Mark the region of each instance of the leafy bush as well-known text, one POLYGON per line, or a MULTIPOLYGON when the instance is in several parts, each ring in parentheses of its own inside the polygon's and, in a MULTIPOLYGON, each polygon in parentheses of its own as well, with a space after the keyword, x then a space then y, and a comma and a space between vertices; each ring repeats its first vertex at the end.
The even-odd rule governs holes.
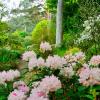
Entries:
POLYGON ((75 47, 72 48, 66 51, 66 54, 74 54, 81 51, 79 48, 75 47))
MULTIPOLYGON (((33 39, 32 41, 32 36, 25 36, 24 40, 23 40, 22 44, 25 49, 26 50, 30 49, 30 47, 31 47, 33 43, 32 44, 33 39)), ((31 49, 31 50, 32 50, 33 49, 31 49)))
POLYGON ((8 36, 6 35, 0 35, 0 47, 2 47, 6 45, 8 40, 8 36))
POLYGON ((63 37, 63 41, 67 48, 68 47, 72 47, 73 45, 74 39, 74 35, 72 35, 69 33, 65 33, 63 37))
MULTIPOLYGON (((8 90, 6 96, 5 94, 1 94, 0 97, 3 98, 5 97, 6 99, 8 96, 8 100, 12 100, 13 97, 23 100, 30 100, 36 98, 34 99, 38 100, 42 98, 45 100, 67 100, 65 99, 72 100, 78 100, 76 99, 83 100, 92 100, 96 99, 97 95, 99 95, 98 91, 100 88, 100 72, 99 74, 100 68, 99 69, 100 61, 100 55, 94 56, 87 62, 86 61, 84 65, 81 61, 84 60, 85 62, 85 55, 82 51, 81 53, 79 48, 72 48, 74 49, 70 49, 66 55, 64 55, 61 57, 57 55, 53 55, 49 56, 46 58, 41 57, 37 57, 36 53, 33 51, 27 51, 22 55, 22 59, 28 63, 27 66, 23 72, 23 75, 18 72, 20 71, 12 71, 12 70, 5 72, 6 71, 0 72, 1 76, 0 79, 1 77, 0 85, 1 83, 4 87, 5 86, 4 90, 0 88, 1 89, 0 93, 2 91, 6 91, 7 86, 9 86, 9 82, 11 81, 14 82, 13 85, 13 90, 12 87, 8 90), (20 77, 20 81, 19 82, 19 77, 20 77), (16 79, 16 82, 13 80, 16 79), (4 78, 4 77, 6 74, 6 77, 4 78), (22 76, 21 78, 20 76, 21 74, 22 76), (3 80, 3 78, 5 79, 6 80, 3 80), (15 75, 14 76, 14 77, 11 76, 15 75), (9 92, 9 97, 8 95, 9 92), (27 82, 27 86, 26 84, 27 82), (29 90, 30 88, 30 92, 29 90)), ((45 55, 46 52, 51 50, 53 50, 47 47, 49 46, 44 43, 42 47, 40 48, 44 50, 45 51, 39 50, 45 55)))
MULTIPOLYGON (((100 63, 100 55, 96 56, 93 56, 90 61, 89 60, 87 64, 84 64, 80 61, 84 60, 85 62, 85 54, 82 52, 81 52, 79 48, 72 48, 74 49, 70 49, 67 53, 67 55, 64 55, 61 57, 57 55, 47 56, 49 57, 42 59, 44 58, 39 57, 39 59, 36 55, 35 52, 31 51, 25 52, 22 57, 23 59, 24 60, 28 62, 28 66, 26 67, 29 69, 29 73, 26 69, 25 75, 22 78, 28 85, 30 87, 31 93, 30 95, 26 93, 28 91, 24 91, 25 93, 21 95, 23 97, 26 95, 27 95, 29 100, 32 99, 36 98, 37 100, 41 98, 48 100, 67 100, 65 99, 72 100, 78 100, 76 99, 83 100, 94 100, 98 94, 97 90, 100 88, 99 85, 100 84, 98 79, 100 79, 98 75, 100 70, 98 67, 98 66, 100 63), (97 60, 98 58, 98 62, 94 62, 97 60), (97 74, 96 76, 95 72, 96 70, 97 74), (95 79, 95 83, 94 81, 95 79)), ((18 86, 17 92, 13 90, 9 96, 10 97, 12 97, 13 92, 16 93, 21 93, 19 92, 23 89, 18 86)), ((40 48, 45 49, 45 51, 44 52, 40 51, 45 55, 45 52, 49 51, 48 45, 43 44, 46 45, 40 48)), ((21 84, 22 88, 23 87, 22 85, 24 84, 21 84)), ((19 96, 16 97, 19 98, 19 96)), ((24 87, 25 89, 25 84, 24 87)), ((30 93, 29 90, 28 92, 30 93)))
POLYGON ((77 39, 75 43, 84 51, 87 53, 88 51, 89 55, 91 51, 91 55, 95 54, 99 54, 100 44, 100 40, 99 42, 100 38, 100 15, 96 15, 98 16, 90 17, 89 16, 88 20, 84 21, 83 28, 84 26, 84 29, 80 36, 81 37, 77 39), (96 50, 93 50, 94 49, 96 50))
POLYGON ((0 86, 0 100, 7 100, 7 98, 9 94, 13 89, 13 82, 9 82, 8 84, 7 82, 7 86, 1 85, 0 86))
POLYGON ((66 52, 66 48, 67 49, 64 44, 60 44, 62 45, 59 47, 55 47, 57 48, 53 47, 53 52, 55 55, 64 56, 66 52))
POLYGON ((35 44, 34 46, 35 50, 38 46, 39 49, 39 43, 40 45, 41 41, 49 41, 51 43, 55 43, 55 26, 53 21, 43 20, 39 22, 33 30, 32 34, 33 44, 35 44))
POLYGON ((19 61, 15 60, 17 61, 10 61, 5 63, 1 62, 0 63, 0 71, 13 69, 16 69, 19 63, 19 61))
POLYGON ((8 50, 4 48, 3 48, 1 49, 0 50, 0 62, 6 62, 15 60, 19 58, 20 58, 20 52, 13 50, 8 50))
POLYGON ((9 29, 10 28, 7 23, 3 22, 0 20, 0 35, 7 32, 9 29))
POLYGON ((16 68, 18 63, 18 59, 20 58, 20 52, 14 50, 10 50, 3 48, 1 49, 0 50, 0 70, 7 70, 11 69, 16 68))

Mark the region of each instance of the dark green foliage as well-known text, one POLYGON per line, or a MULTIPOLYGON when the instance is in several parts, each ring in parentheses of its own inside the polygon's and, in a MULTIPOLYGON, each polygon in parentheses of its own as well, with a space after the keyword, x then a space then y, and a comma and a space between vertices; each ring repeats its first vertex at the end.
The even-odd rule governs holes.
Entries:
POLYGON ((3 22, 0 21, 0 34, 3 33, 7 32, 9 29, 9 25, 8 27, 7 23, 3 22))
POLYGON ((18 63, 18 58, 20 58, 20 52, 13 50, 8 50, 4 48, 3 48, 1 49, 0 50, 0 71, 3 70, 15 69, 17 67, 18 63))
POLYGON ((7 100, 8 95, 9 97, 10 92, 14 91, 13 90, 13 83, 12 82, 8 82, 7 85, 0 85, 0 100, 7 100))
POLYGON ((74 41, 76 38, 74 33, 65 33, 63 36, 63 41, 64 45, 68 48, 72 48, 76 45, 74 45, 74 41))
POLYGON ((80 15, 82 19, 82 20, 86 20, 89 18, 87 17, 92 17, 99 14, 100 12, 100 1, 98 0, 79 0, 79 9, 80 15))
MULTIPOLYGON (((64 0, 63 3, 63 32, 69 32, 70 30, 75 32, 73 33, 76 33, 78 31, 80 19, 80 16, 78 12, 79 5, 78 4, 78 0, 66 0, 68 1, 64 0)), ((56 14, 57 4, 57 0, 46 0, 47 4, 47 9, 48 7, 49 11, 54 13, 55 14, 56 14)))
POLYGON ((66 54, 66 49, 68 48, 65 47, 65 43, 64 45, 62 42, 61 47, 54 48, 53 52, 55 55, 64 56, 65 52, 66 54))
MULTIPOLYGON (((8 37, 5 33, 4 35, 0 35, 0 46, 2 47, 7 44, 8 38, 8 37)), ((1 34, 1 33, 0 32, 0 34, 1 34)))
POLYGON ((3 39, 2 40, 2 36, 5 40, 5 36, 6 32, 7 32, 11 29, 10 28, 7 23, 0 21, 0 45, 3 39))
POLYGON ((3 48, 1 49, 0 50, 0 62, 6 62, 18 59, 20 56, 20 52, 14 50, 10 50, 3 48))

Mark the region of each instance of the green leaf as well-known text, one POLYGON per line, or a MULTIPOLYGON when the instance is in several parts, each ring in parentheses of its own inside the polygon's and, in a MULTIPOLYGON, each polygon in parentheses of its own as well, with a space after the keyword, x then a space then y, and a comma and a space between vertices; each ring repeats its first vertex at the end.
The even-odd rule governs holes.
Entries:
POLYGON ((1 96, 0 94, 0 100, 7 100, 7 98, 5 96, 1 96))
POLYGON ((63 93, 63 89, 58 89, 55 93, 56 96, 61 96, 63 93))
POLYGON ((83 96, 91 100, 95 100, 94 99, 92 95, 87 95, 83 96))
POLYGON ((92 88, 98 91, 99 89, 100 91, 100 85, 97 85, 92 88))
POLYGON ((79 92, 83 91, 87 88, 84 86, 79 86, 78 89, 79 92))

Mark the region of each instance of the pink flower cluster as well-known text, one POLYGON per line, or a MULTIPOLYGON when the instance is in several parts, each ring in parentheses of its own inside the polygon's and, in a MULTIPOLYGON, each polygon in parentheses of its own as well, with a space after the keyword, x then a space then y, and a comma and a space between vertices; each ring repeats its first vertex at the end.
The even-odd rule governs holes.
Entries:
POLYGON ((85 54, 83 52, 79 52, 75 54, 75 56, 78 62, 79 61, 86 59, 85 58, 85 54))
POLYGON ((61 69, 60 74, 66 76, 64 77, 70 78, 74 75, 74 71, 72 67, 72 66, 68 67, 65 67, 61 69))
POLYGON ((60 81, 56 76, 52 75, 53 76, 46 76, 45 79, 44 77, 40 83, 40 87, 44 90, 48 92, 52 92, 56 91, 56 90, 61 88, 61 82, 60 81))
POLYGON ((26 83, 22 81, 18 81, 13 83, 13 88, 15 88, 22 92, 26 93, 25 94, 29 92, 29 87, 25 84, 26 83))
POLYGON ((64 58, 57 55, 53 55, 55 56, 48 56, 48 58, 46 60, 46 65, 45 63, 46 66, 51 68, 52 69, 60 69, 65 63, 66 65, 66 60, 64 58))
POLYGON ((48 56, 48 59, 47 57, 46 62, 41 56, 40 58, 32 57, 29 61, 28 65, 29 71, 32 71, 34 69, 32 68, 39 67, 37 68, 46 67, 44 66, 49 67, 52 69, 60 69, 63 65, 67 63, 65 59, 64 58, 57 55, 53 55, 55 56, 48 56))
POLYGON ((47 95, 41 88, 37 87, 37 88, 32 89, 30 96, 27 100, 49 100, 47 95))
POLYGON ((10 71, 6 71, 0 72, 0 84, 5 84, 7 82, 12 81, 16 78, 20 77, 20 72, 17 70, 13 71, 15 70, 8 70, 10 71))
POLYGON ((68 54, 70 55, 65 55, 65 58, 68 63, 76 62, 77 60, 75 56, 68 54))
POLYGON ((34 67, 36 67, 40 68, 44 66, 45 66, 45 62, 43 58, 41 56, 40 58, 36 59, 38 58, 31 58, 28 64, 29 71, 32 71, 34 67))
POLYGON ((12 91, 8 97, 8 100, 26 100, 26 95, 24 94, 25 93, 15 89, 13 92, 12 91))
POLYGON ((41 57, 37 59, 37 66, 39 67, 43 66, 41 67, 45 66, 45 60, 41 57))
POLYGON ((40 51, 44 53, 45 52, 47 51, 51 51, 52 50, 51 45, 47 42, 41 42, 40 47, 40 51))
POLYGON ((47 76, 40 81, 42 82, 38 82, 38 86, 37 86, 33 89, 32 90, 30 96, 27 100, 49 100, 48 95, 49 92, 53 92, 56 91, 56 90, 61 88, 61 83, 59 79, 53 75, 51 76, 47 76))
POLYGON ((18 82, 14 82, 13 87, 13 88, 17 88, 9 94, 8 99, 9 100, 26 100, 27 98, 26 94, 29 92, 29 87, 22 81, 16 81, 18 82))
POLYGON ((77 52, 79 53, 75 53, 73 56, 72 54, 66 55, 65 56, 66 61, 70 63, 75 62, 80 62, 84 60, 85 58, 85 54, 82 52, 77 52))
POLYGON ((98 84, 100 84, 100 68, 94 68, 84 67, 80 69, 79 72, 79 78, 80 76, 79 82, 86 86, 98 84))
POLYGON ((9 94, 8 99, 9 100, 49 100, 48 95, 49 92, 53 92, 56 91, 56 90, 61 88, 62 87, 61 84, 60 80, 55 76, 53 75, 51 76, 47 76, 44 78, 39 82, 38 81, 38 85, 31 90, 31 93, 29 97, 28 98, 26 94, 29 93, 29 89, 26 84, 22 81, 15 82, 13 85, 14 88, 17 88, 9 94))
POLYGON ((28 61, 32 58, 36 58, 36 53, 33 51, 29 51, 25 52, 22 56, 22 60, 28 61))
POLYGON ((34 58, 34 57, 30 59, 28 65, 29 71, 32 71, 34 67, 37 67, 37 58, 34 58))
POLYGON ((91 64, 89 65, 94 65, 95 66, 100 64, 100 55, 96 55, 98 56, 94 56, 91 58, 89 63, 91 64))

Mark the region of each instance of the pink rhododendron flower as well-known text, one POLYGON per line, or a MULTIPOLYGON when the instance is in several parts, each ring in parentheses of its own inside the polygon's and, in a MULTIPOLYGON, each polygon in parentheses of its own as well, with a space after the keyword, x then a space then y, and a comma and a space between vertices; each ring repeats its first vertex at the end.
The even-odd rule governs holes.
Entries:
POLYGON ((16 71, 13 71, 13 74, 15 78, 21 77, 20 76, 20 72, 18 70, 14 70, 16 71))
POLYGON ((40 97, 39 97, 35 95, 31 96, 26 100, 50 100, 48 98, 40 97))
POLYGON ((60 73, 68 78, 70 78, 74 75, 74 71, 72 67, 72 66, 68 67, 65 67, 61 69, 60 73))
POLYGON ((92 68, 91 71, 91 73, 94 79, 100 82, 100 68, 92 68))
POLYGON ((90 73, 91 73, 89 68, 87 67, 83 68, 80 70, 79 76, 81 78, 79 79, 80 83, 81 83, 88 79, 90 75, 90 73))
POLYGON ((56 76, 52 75, 53 76, 46 76, 45 79, 44 77, 40 83, 40 87, 44 90, 48 92, 51 92, 56 91, 56 90, 61 88, 61 82, 60 81, 56 76))
POLYGON ((26 84, 22 81, 18 81, 13 83, 13 88, 18 88, 19 85, 24 85, 26 84))
POLYGON ((66 60, 65 59, 60 57, 61 56, 55 55, 53 56, 48 56, 48 58, 46 60, 46 66, 51 68, 52 69, 60 69, 65 63, 66 65, 66 60))
POLYGON ((22 92, 17 90, 13 90, 15 91, 11 92, 9 96, 8 95, 8 100, 26 100, 26 95, 22 92))
POLYGON ((29 71, 32 71, 34 67, 37 67, 37 58, 33 58, 35 57, 31 58, 28 64, 29 71))
POLYGON ((70 54, 65 55, 65 58, 67 62, 71 63, 76 62, 80 62, 84 60, 85 58, 85 54, 83 52, 80 52, 76 53, 74 55, 70 54))
POLYGON ((18 90, 22 92, 27 93, 29 92, 29 87, 25 85, 21 85, 23 86, 18 86, 18 90))
POLYGON ((32 58, 36 58, 36 53, 33 51, 29 51, 25 52, 22 56, 22 60, 28 61, 32 58))
POLYGON ((47 51, 51 51, 52 50, 51 45, 47 42, 43 42, 40 44, 40 48, 41 52, 45 53, 43 52, 47 51))
POLYGON ((65 57, 64 57, 68 63, 76 62, 77 60, 78 59, 74 56, 70 54, 71 55, 65 55, 65 57))
POLYGON ((13 71, 15 70, 9 70, 8 72, 7 70, 7 74, 6 78, 7 76, 7 81, 13 81, 15 77, 16 78, 20 77, 20 72, 17 70, 13 71))
POLYGON ((85 58, 85 54, 83 52, 79 52, 75 54, 75 55, 77 59, 77 61, 80 60, 84 60, 85 58))
POLYGON ((89 65, 99 65, 100 63, 100 55, 96 55, 98 56, 94 56, 91 58, 89 63, 91 64, 89 65))
POLYGON ((79 78, 80 76, 79 82, 86 86, 98 84, 100 84, 100 68, 91 68, 91 69, 88 67, 84 67, 86 68, 82 68, 79 72, 79 78))
POLYGON ((5 80, 6 80, 2 74, 1 72, 0 75, 0 84, 4 84, 3 85, 5 84, 5 80))
POLYGON ((14 71, 12 70, 11 70, 7 71, 7 73, 6 80, 9 81, 13 81, 14 79, 14 71))
POLYGON ((40 67, 41 67, 45 66, 45 62, 43 58, 41 57, 39 58, 38 58, 37 62, 37 66, 40 67))
POLYGON ((22 81, 17 81, 19 82, 14 82, 13 84, 13 88, 15 88, 22 92, 27 93, 29 92, 29 87, 22 81))
POLYGON ((12 81, 17 78, 20 77, 20 72, 17 70, 13 71, 15 70, 8 70, 10 71, 6 71, 0 72, 0 84, 4 84, 9 81, 12 81))
POLYGON ((38 87, 39 88, 36 88, 32 89, 30 96, 27 100, 49 100, 46 92, 42 90, 42 89, 38 87))

